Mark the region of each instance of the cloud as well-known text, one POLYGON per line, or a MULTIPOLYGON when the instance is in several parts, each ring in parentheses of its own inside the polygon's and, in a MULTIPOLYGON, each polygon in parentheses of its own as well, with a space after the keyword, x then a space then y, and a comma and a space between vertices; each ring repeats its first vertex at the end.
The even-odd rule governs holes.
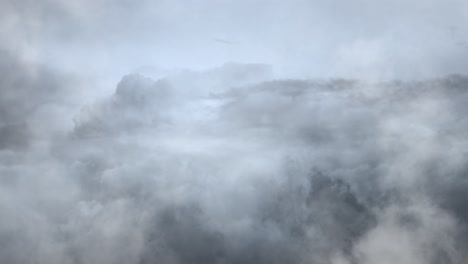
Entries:
POLYGON ((30 143, 31 138, 36 137, 42 137, 49 133, 53 133, 62 125, 60 117, 55 120, 39 120, 43 114, 53 115, 62 108, 73 101, 65 97, 64 94, 71 91, 71 82, 74 78, 70 76, 58 74, 44 65, 36 65, 23 61, 16 56, 6 51, 0 51, 1 56, 0 63, 0 72, 1 76, 0 85, 2 89, 0 91, 0 148, 5 149, 14 149, 27 147, 30 143))
POLYGON ((4 40, 0 60, 0 263, 220 263, 322 263, 326 264, 447 263, 461 264, 468 256, 464 249, 468 244, 466 201, 467 124, 465 120, 468 78, 462 74, 446 75, 464 71, 463 53, 450 42, 462 37, 466 10, 464 2, 453 0, 449 3, 357 0, 345 3, 333 1, 257 1, 212 1, 202 2, 144 1, 134 4, 127 1, 84 1, 77 3, 55 0, 47 1, 0 1, 0 36, 4 40), (217 45, 212 39, 228 39, 237 45, 217 45))
MULTIPOLYGON (((467 240, 463 200, 457 194, 465 189, 462 178, 465 166, 463 122, 466 76, 454 76, 417 82, 388 82, 376 83, 354 80, 264 80, 262 70, 256 82, 247 73, 231 79, 229 66, 205 73, 182 72, 156 81, 140 75, 127 75, 120 81, 113 94, 88 105, 75 115, 75 125, 46 140, 47 144, 37 144, 43 140, 30 136, 27 152, 11 148, 2 150, 2 211, 4 216, 0 231, 3 243, 9 244, 0 251, 0 258, 11 263, 98 263, 189 263, 193 262, 220 263, 386 263, 390 261, 421 263, 444 261, 460 264, 465 255, 462 249, 467 240), (205 90, 195 92, 188 89, 210 83, 205 90)), ((44 86, 50 97, 34 97, 37 101, 23 99, 21 90, 10 90, 19 100, 8 118, 28 123, 28 107, 43 103, 66 102, 66 97, 54 97, 53 87, 44 86)), ((256 67, 237 65, 239 72, 256 72, 256 67)))
POLYGON ((77 4, 62 0, 30 1, 21 0, 13 4, 8 1, 2 1, 2 20, 0 32, 5 41, 2 45, 10 50, 20 50, 21 56, 40 61, 44 61, 59 68, 95 74, 114 82, 123 75, 143 65, 168 68, 208 69, 229 61, 248 63, 261 63, 273 65, 280 77, 324 77, 373 78, 379 80, 399 79, 432 78, 454 73, 466 74, 466 50, 458 43, 466 41, 467 9, 466 1, 450 0, 449 3, 429 0, 409 1, 394 1, 382 0, 378 2, 366 0, 340 1, 307 1, 297 0, 288 2, 265 0, 255 2, 230 0, 194 2, 154 1, 140 1, 134 4, 124 0, 114 1, 81 1, 77 4), (237 45, 222 45, 212 40, 218 38, 231 40, 237 45), (88 62, 92 56, 93 63, 88 62))

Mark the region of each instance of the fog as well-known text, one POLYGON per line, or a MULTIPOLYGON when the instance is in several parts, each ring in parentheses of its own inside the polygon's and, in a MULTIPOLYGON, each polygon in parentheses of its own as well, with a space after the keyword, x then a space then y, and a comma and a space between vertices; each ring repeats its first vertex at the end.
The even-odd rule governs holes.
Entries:
POLYGON ((0 1, 0 247, 0 263, 68 263, 73 264, 96 263, 166 263, 171 264, 200 263, 232 264, 241 263, 381 264, 461 264, 467 261, 468 232, 467 121, 468 101, 467 49, 468 4, 461 0, 373 1, 368 0, 332 1, 116 1, 0 1))

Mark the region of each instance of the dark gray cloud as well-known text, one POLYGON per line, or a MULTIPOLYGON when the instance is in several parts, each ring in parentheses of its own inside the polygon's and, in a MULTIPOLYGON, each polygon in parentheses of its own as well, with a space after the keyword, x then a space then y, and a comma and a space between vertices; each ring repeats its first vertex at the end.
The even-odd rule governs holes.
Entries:
MULTIPOLYGON (((181 74, 157 81, 138 75, 130 75, 123 78, 112 95, 89 105, 75 116, 75 128, 48 147, 36 147, 18 156, 15 166, 8 165, 4 156, 3 170, 11 175, 2 177, 5 201, 1 208, 6 216, 2 229, 2 238, 7 244, 0 256, 11 263, 45 262, 50 263, 255 263, 390 263, 398 260, 404 263, 462 263, 466 256, 463 249, 468 239, 463 194, 466 188, 463 179, 465 168, 463 108, 467 97, 463 87, 468 83, 465 76, 452 76, 424 81, 375 83, 353 80, 277 80, 217 88, 217 82, 211 82, 212 92, 184 93, 194 78, 181 74), (41 179, 29 182, 39 168, 48 168, 47 185, 31 186, 41 179), (23 248, 29 248, 30 256, 19 254, 23 248), (11 230, 22 227, 13 239, 11 230), (12 202, 20 215, 9 209, 12 202), (23 214, 30 220, 18 222, 23 214), (24 194, 33 187, 35 194, 24 194)), ((214 73, 197 75, 200 84, 215 80, 227 81, 222 75, 227 73, 221 68, 214 73)))
POLYGON ((462 1, 365 1, 227 1, 81 1, 77 4, 59 0, 36 1, 0 1, 0 35, 2 39, 0 57, 0 263, 166 263, 170 264, 203 263, 230 264, 238 263, 409 264, 465 263, 468 258, 468 213, 466 205, 467 123, 468 80, 460 44, 466 23, 466 4, 462 1), (216 39, 228 40, 232 45, 221 45, 216 39))
POLYGON ((36 136, 43 134, 48 130, 54 132, 50 128, 55 127, 54 122, 60 122, 60 120, 38 120, 41 114, 52 114, 54 110, 53 106, 63 105, 72 101, 69 99, 64 100, 64 94, 71 89, 69 83, 73 80, 72 76, 57 74, 46 66, 42 65, 34 65, 21 60, 18 56, 4 50, 0 50, 0 119, 0 149, 11 149, 26 148, 30 142, 30 138, 36 136), (35 128, 30 127, 34 122, 35 128))

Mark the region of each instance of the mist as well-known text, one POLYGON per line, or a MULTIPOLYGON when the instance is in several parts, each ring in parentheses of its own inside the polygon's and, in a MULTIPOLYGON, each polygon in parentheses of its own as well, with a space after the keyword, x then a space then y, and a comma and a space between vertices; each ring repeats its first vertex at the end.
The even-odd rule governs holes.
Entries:
POLYGON ((346 264, 463 264, 468 260, 468 177, 468 119, 467 27, 468 3, 460 0, 443 1, 319 1, 124 1, 0 0, 0 221, 0 263, 195 264, 279 263, 346 264))

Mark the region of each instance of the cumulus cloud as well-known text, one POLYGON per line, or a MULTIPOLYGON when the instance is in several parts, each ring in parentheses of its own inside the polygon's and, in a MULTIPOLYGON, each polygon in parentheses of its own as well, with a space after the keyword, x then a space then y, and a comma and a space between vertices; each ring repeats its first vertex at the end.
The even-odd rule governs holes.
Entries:
POLYGON ((4 149, 13 148, 13 149, 26 147, 29 145, 31 137, 38 136, 43 137, 46 133, 53 132, 61 126, 62 118, 58 118, 54 120, 42 120, 45 114, 53 115, 62 108, 65 109, 68 102, 70 105, 73 100, 69 98, 65 98, 64 94, 71 91, 73 77, 56 73, 51 69, 43 65, 37 65, 31 64, 20 59, 16 56, 6 51, 1 50, 0 53, 0 84, 1 88, 0 93, 0 148, 4 149))
MULTIPOLYGON (((466 218, 462 197, 455 194, 464 191, 465 145, 463 117, 467 77, 454 76, 417 82, 390 82, 376 83, 353 80, 264 80, 263 71, 250 71, 259 74, 258 81, 252 82, 252 74, 236 75, 235 80, 224 78, 232 66, 228 66, 196 75, 200 84, 211 83, 211 92, 188 93, 194 73, 182 73, 155 81, 140 75, 130 75, 123 78, 110 96, 90 103, 75 115, 74 127, 46 145, 32 144, 27 152, 12 148, 2 149, 2 242, 1 259, 13 263, 359 263, 462 263, 466 256, 462 249, 466 244, 466 218)), ((4 107, 14 109, 10 119, 27 120, 27 110, 2 103, 4 107)), ((18 99, 25 109, 46 100, 35 96, 36 101, 18 99)), ((22 135, 33 143, 39 139, 22 135)), ((246 72, 252 67, 237 65, 246 72)))
POLYGON ((450 4, 433 1, 379 1, 358 0, 345 3, 334 1, 208 1, 202 2, 142 1, 136 4, 128 1, 7 1, 0 1, 0 35, 2 39, 0 57, 0 263, 163 263, 174 264, 197 263, 321 263, 325 264, 466 263, 468 242, 467 183, 467 79, 461 46, 451 45, 463 37, 461 32, 466 22, 466 3, 450 0, 450 4), (226 40, 221 52, 218 39, 226 40))

